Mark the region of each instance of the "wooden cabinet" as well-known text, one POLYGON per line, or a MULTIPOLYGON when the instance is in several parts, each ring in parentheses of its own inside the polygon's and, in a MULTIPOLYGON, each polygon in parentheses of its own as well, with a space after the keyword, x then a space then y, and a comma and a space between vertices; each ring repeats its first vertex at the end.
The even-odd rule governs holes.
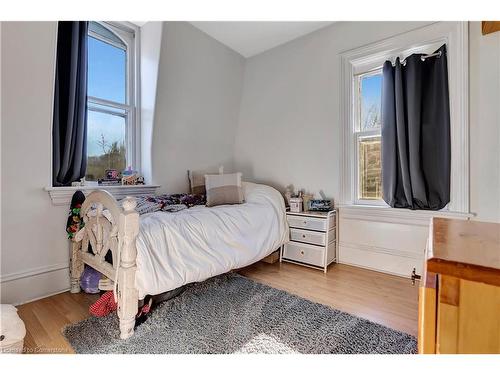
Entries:
POLYGON ((419 293, 419 324, 418 345, 420 353, 500 353, 500 224, 438 218, 434 218, 431 225, 422 280, 419 293))

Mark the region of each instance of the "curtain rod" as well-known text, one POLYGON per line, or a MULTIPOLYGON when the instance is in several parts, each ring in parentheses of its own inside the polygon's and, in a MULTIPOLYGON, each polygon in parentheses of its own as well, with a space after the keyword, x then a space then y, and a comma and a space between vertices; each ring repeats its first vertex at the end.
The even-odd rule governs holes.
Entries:
MULTIPOLYGON (((432 57, 436 57, 440 58, 442 54, 442 51, 438 51, 438 52, 430 54, 424 55, 420 57, 421 61, 425 61, 428 58, 432 57)), ((401 63, 403 64, 401 65, 406 65, 406 60, 409 56, 408 57, 404 59, 401 63)))
MULTIPOLYGON (((436 57, 440 58, 442 55, 442 51, 438 51, 438 52, 426 55, 424 55, 420 57, 421 61, 425 61, 428 58, 432 57, 436 57)), ((378 66, 380 67, 376 67, 364 72, 355 74, 353 75, 356 76, 363 75, 375 72, 381 70, 382 70, 383 66, 378 66)), ((400 63, 404 66, 406 65, 406 58, 400 63)))

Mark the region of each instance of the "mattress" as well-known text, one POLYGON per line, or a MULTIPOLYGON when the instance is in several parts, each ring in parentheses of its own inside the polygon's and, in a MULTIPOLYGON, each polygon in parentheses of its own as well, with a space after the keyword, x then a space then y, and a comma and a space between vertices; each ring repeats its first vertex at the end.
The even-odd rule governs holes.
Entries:
POLYGON ((288 239, 288 228, 285 215, 285 207, 283 198, 279 192, 273 188, 262 184, 243 183, 245 203, 236 205, 226 205, 213 207, 197 206, 174 213, 158 212, 142 215, 140 219, 140 230, 136 241, 137 251, 137 269, 135 283, 141 299, 148 295, 153 295, 172 290, 188 283, 199 282, 220 274, 255 263, 279 248, 288 239))

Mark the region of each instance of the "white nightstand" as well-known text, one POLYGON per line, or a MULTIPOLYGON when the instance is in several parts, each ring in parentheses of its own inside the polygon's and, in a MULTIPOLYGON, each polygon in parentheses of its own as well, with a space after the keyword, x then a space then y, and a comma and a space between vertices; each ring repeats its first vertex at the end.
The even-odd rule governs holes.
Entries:
POLYGON ((280 253, 280 262, 284 261, 302 265, 318 269, 322 269, 326 274, 328 265, 337 260, 336 244, 338 236, 337 229, 336 210, 326 212, 319 212, 307 211, 298 213, 294 212, 286 212, 287 219, 290 229, 290 241, 282 246, 280 253))

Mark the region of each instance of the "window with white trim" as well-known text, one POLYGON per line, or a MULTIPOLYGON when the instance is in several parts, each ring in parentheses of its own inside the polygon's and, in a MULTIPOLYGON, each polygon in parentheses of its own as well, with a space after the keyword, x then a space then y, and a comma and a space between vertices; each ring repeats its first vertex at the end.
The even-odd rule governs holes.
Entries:
POLYGON ((134 30, 116 23, 96 22, 90 22, 88 34, 88 62, 87 137, 87 161, 86 180, 96 180, 105 177, 105 169, 115 169, 120 172, 128 167, 137 168, 136 131, 135 55, 136 51, 134 30))
POLYGON ((380 149, 380 112, 379 101, 381 97, 382 67, 386 60, 394 61, 396 57, 404 58, 414 53, 432 53, 443 44, 447 44, 451 126, 451 181, 450 202, 444 210, 459 213, 469 213, 468 96, 468 22, 437 22, 372 44, 344 52, 341 57, 342 76, 341 137, 341 192, 340 203, 345 206, 388 206, 382 199, 380 149))

